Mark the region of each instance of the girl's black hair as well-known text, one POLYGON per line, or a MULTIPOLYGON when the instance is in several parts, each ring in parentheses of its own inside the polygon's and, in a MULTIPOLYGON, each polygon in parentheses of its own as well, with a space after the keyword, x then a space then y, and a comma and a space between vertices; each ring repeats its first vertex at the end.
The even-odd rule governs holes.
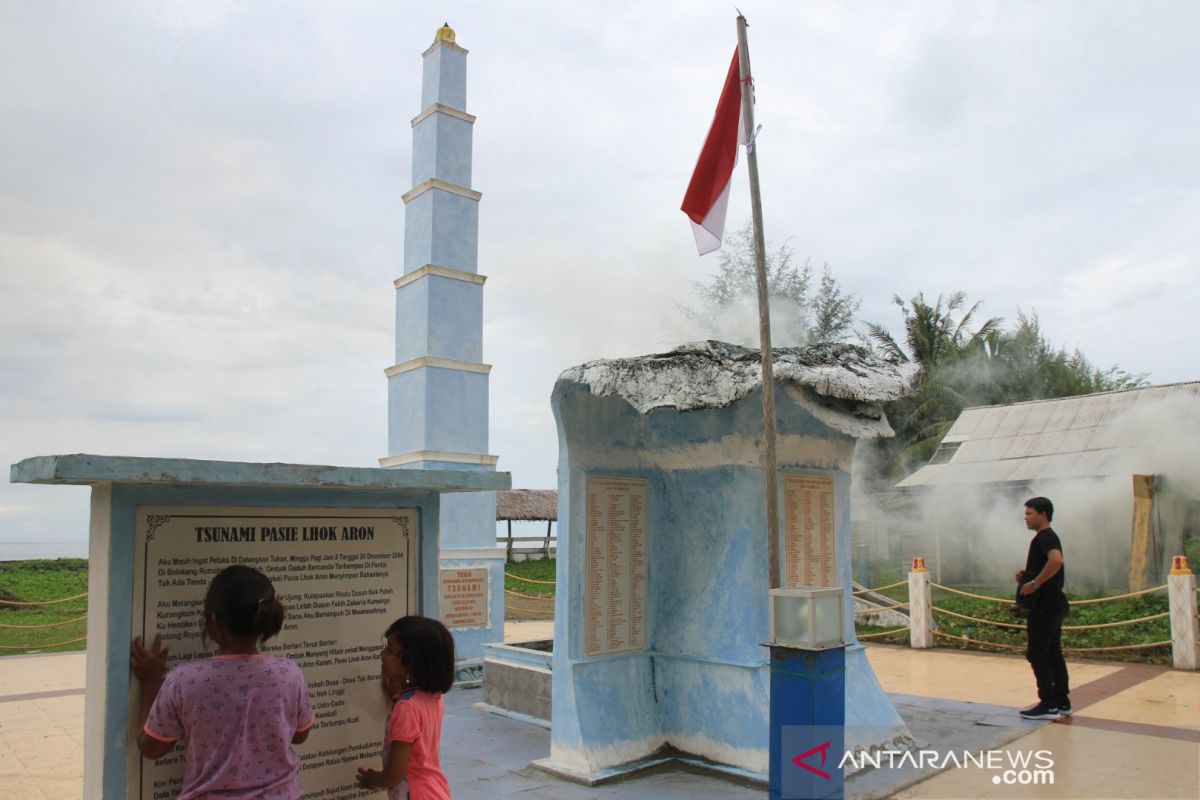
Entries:
POLYGON ((455 676, 455 652, 453 636, 439 620, 410 614, 391 623, 384 636, 399 643, 401 664, 410 672, 411 685, 430 692, 445 693, 451 689, 455 676))
POLYGON ((285 608, 277 598, 271 581, 261 571, 245 565, 230 565, 214 576, 206 593, 203 612, 207 639, 207 622, 215 616, 218 623, 235 636, 242 638, 253 636, 261 642, 271 638, 281 630, 285 616, 285 608))

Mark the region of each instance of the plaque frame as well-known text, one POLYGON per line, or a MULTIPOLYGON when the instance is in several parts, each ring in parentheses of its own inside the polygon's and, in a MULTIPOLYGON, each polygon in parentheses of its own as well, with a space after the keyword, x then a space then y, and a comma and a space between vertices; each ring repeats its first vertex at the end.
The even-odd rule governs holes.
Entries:
MULTIPOLYGON (((134 508, 134 553, 131 627, 135 635, 144 635, 149 617, 147 598, 151 587, 150 548, 160 528, 177 520, 269 520, 277 522, 288 520, 329 520, 331 525, 358 520, 386 520, 395 524, 403 537, 401 548, 405 562, 406 589, 401 598, 405 607, 388 611, 389 623, 393 614, 420 613, 422 602, 421 555, 422 509, 417 505, 375 508, 357 506, 344 508, 327 507, 239 505, 229 506, 182 506, 147 504, 134 508)), ((138 800, 154 796, 154 789, 146 785, 149 769, 155 764, 141 757, 135 745, 129 748, 128 800, 138 800)), ((137 682, 131 678, 129 697, 129 731, 136 731, 139 716, 140 692, 137 682)), ((279 545, 256 543, 265 550, 279 545)), ((182 751, 176 750, 171 754, 182 758, 182 751)), ((386 719, 387 710, 383 709, 381 718, 386 719)), ((272 639, 267 646, 269 650, 276 640, 272 639)), ((211 578, 204 578, 205 589, 211 578)), ((372 724, 372 736, 377 735, 372 724)))
MULTIPOLYGON (((650 531, 650 480, 641 476, 592 474, 586 476, 585 502, 582 522, 584 531, 582 553, 582 627, 579 647, 583 658, 592 659, 646 652, 650 645, 649 583, 650 531), (640 628, 631 619, 627 620, 630 641, 625 646, 613 647, 607 638, 604 646, 588 647, 593 635, 604 639, 603 633, 594 631, 602 620, 589 620, 589 610, 594 596, 588 589, 589 577, 593 575, 589 558, 595 532, 591 523, 591 500, 599 488, 609 483, 613 488, 626 488, 637 492, 641 500, 641 510, 639 520, 641 527, 641 553, 634 553, 633 534, 629 534, 628 586, 629 590, 627 617, 632 617, 636 606, 640 606, 640 628), (640 571, 634 562, 637 555, 641 558, 640 571)), ((608 622, 612 613, 611 602, 604 610, 604 621, 608 622)), ((611 572, 603 575, 595 575, 596 579, 612 578, 611 572)), ((608 602, 607 591, 604 599, 608 602)))
MULTIPOLYGON (((838 482, 832 473, 791 472, 781 475, 782 489, 780 493, 782 530, 782 588, 834 588, 838 586, 838 557, 839 551, 837 509, 838 482), (818 539, 815 544, 819 551, 827 544, 828 553, 817 553, 825 558, 826 568, 814 567, 825 575, 809 582, 803 579, 808 570, 805 555, 806 546, 811 540, 805 535, 804 520, 792 516, 793 507, 789 502, 789 491, 801 491, 805 483, 809 489, 820 493, 818 499, 828 503, 815 511, 819 516, 823 511, 829 514, 829 531, 817 531, 818 539), (794 521, 798 528, 794 534, 790 531, 794 521), (791 579, 794 573, 798 579, 791 579)), ((796 509, 798 515, 803 518, 803 509, 796 509)))

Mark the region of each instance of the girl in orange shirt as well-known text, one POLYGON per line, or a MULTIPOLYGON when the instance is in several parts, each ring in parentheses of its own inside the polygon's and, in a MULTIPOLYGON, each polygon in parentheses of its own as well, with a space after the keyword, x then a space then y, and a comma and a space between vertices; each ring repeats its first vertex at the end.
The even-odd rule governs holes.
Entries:
POLYGON ((385 645, 381 653, 382 686, 393 702, 385 733, 382 770, 358 768, 356 780, 357 787, 369 789, 387 788, 389 800, 404 800, 404 785, 407 780, 409 800, 450 800, 449 784, 440 767, 439 746, 444 707, 442 695, 451 689, 455 675, 453 638, 444 625, 435 619, 419 616, 406 616, 395 621, 385 632, 385 645))

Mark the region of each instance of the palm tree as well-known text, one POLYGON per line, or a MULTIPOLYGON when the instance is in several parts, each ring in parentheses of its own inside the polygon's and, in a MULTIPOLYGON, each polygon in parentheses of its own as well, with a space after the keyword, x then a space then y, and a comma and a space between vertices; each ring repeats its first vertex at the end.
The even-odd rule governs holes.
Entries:
POLYGON ((971 331, 969 327, 982 302, 977 302, 955 319, 955 315, 963 311, 967 295, 961 290, 946 297, 939 295, 934 305, 927 304, 921 291, 907 303, 896 294, 891 301, 903 311, 906 351, 882 325, 867 322, 868 336, 879 346, 885 356, 903 362, 914 362, 920 366, 920 380, 923 384, 939 367, 973 349, 981 347, 991 333, 999 331, 1004 319, 997 317, 988 318, 978 329, 971 331))
POLYGON ((966 294, 957 292, 946 297, 940 295, 931 306, 920 292, 906 303, 898 296, 892 298, 904 315, 903 345, 879 324, 866 324, 866 343, 893 360, 918 364, 917 393, 884 406, 897 436, 892 440, 875 440, 885 466, 881 473, 894 480, 928 460, 963 409, 970 406, 1008 403, 1146 386, 1145 373, 1129 373, 1115 365, 1107 369, 1096 368, 1079 349, 1072 351, 1053 346, 1042 333, 1037 313, 1027 314, 1018 309, 1017 322, 1011 331, 1001 330, 1002 320, 994 316, 975 328, 974 321, 982 303, 966 306, 966 294))
POLYGON ((988 382, 989 342, 994 343, 1003 323, 1000 317, 989 318, 974 330, 971 326, 982 302, 977 302, 966 309, 967 294, 960 291, 947 296, 939 295, 935 303, 929 305, 921 291, 907 303, 896 294, 892 302, 902 310, 904 317, 904 347, 880 324, 867 323, 866 328, 870 340, 886 358, 918 365, 917 395, 892 403, 889 412, 897 438, 884 449, 898 448, 891 458, 894 472, 907 472, 909 467, 927 461, 947 431, 970 400, 960 367, 966 358, 973 358, 984 371, 970 370, 970 383, 988 382))

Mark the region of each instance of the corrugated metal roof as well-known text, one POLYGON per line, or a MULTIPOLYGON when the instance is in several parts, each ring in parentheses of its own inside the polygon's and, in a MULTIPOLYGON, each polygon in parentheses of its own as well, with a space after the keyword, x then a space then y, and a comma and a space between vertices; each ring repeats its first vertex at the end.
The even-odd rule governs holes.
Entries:
POLYGON ((1143 470, 1154 469, 1137 449, 1146 436, 1146 427, 1133 422, 1143 413, 1167 415, 1178 437, 1190 437, 1200 446, 1200 381, 1065 398, 965 409, 944 437, 943 443, 961 443, 951 457, 943 463, 927 465, 898 483, 897 488, 1042 480, 1055 478, 1096 477, 1127 473, 1135 462, 1143 470))

